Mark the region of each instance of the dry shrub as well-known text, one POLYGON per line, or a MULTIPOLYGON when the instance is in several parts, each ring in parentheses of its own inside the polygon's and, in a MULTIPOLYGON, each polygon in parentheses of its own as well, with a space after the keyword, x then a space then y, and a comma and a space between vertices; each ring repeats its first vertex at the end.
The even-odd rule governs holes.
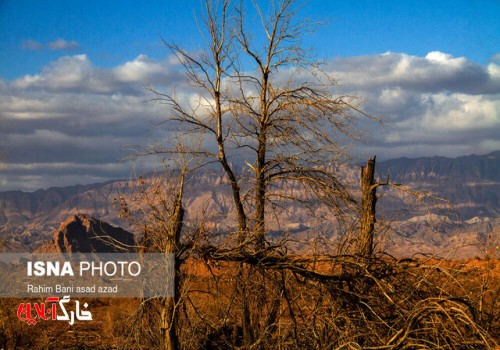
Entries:
POLYGON ((294 271, 278 265, 265 268, 238 263, 223 262, 212 269, 201 260, 189 262, 187 270, 193 269, 193 275, 186 271, 181 316, 180 339, 185 349, 230 349, 234 348, 285 349, 307 348, 314 349, 494 349, 498 342, 498 277, 486 279, 484 273, 498 276, 498 270, 488 270, 490 265, 471 268, 466 265, 453 265, 439 261, 398 260, 388 257, 367 260, 349 256, 332 258, 328 262, 303 264, 300 270, 294 271), (252 341, 251 347, 244 340, 244 303, 249 304, 252 341), (236 293, 237 288, 244 290, 244 300, 236 293))
MULTIPOLYGON (((179 339, 183 349, 384 349, 496 349, 500 335, 500 264, 497 260, 451 261, 419 258, 399 260, 386 256, 370 259, 362 259, 354 256, 314 257, 283 258, 272 264, 262 260, 256 265, 248 263, 194 259, 186 260, 181 269, 181 296, 179 306, 179 339), (249 305, 248 324, 251 334, 250 347, 244 335, 244 304, 249 305)), ((92 300, 95 323, 75 324, 68 334, 69 328, 47 322, 33 327, 20 322, 14 314, 19 301, 2 300, 2 323, 0 329, 0 340, 4 348, 32 349, 57 348, 78 349, 151 349, 160 347, 160 300, 118 299, 102 303, 92 300)))

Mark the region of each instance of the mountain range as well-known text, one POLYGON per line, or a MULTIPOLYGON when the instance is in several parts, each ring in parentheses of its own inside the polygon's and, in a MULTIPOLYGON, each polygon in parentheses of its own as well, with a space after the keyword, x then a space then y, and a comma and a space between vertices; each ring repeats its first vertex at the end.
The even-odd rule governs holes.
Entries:
MULTIPOLYGON (((379 243, 395 254, 406 254, 419 251, 437 252, 446 250, 455 245, 467 247, 460 256, 484 254, 487 249, 495 249, 500 231, 500 150, 484 155, 473 155, 454 158, 439 157, 417 158, 401 158, 377 163, 378 180, 403 186, 385 186, 380 188, 377 214, 381 239, 379 243)), ((135 186, 133 180, 117 180, 104 183, 38 190, 34 192, 10 191, 0 193, 0 227, 1 251, 32 251, 49 242, 61 223, 78 214, 85 214, 131 231, 128 222, 120 218, 117 197, 133 193, 135 186)), ((203 211, 207 216, 207 224, 219 231, 231 226, 233 212, 230 194, 225 177, 219 172, 207 170, 197 175, 188 183, 185 203, 187 217, 193 219, 203 211)), ((290 204, 280 216, 279 224, 271 225, 270 230, 284 231, 304 237, 312 230, 317 230, 319 226, 312 220, 307 210, 298 204, 290 204)), ((339 168, 339 176, 355 194, 358 190, 359 176, 359 164, 339 168)))
POLYGON ((394 182, 401 183, 409 187, 431 192, 449 201, 452 209, 457 213, 460 219, 467 220, 477 217, 482 218, 495 218, 500 216, 500 150, 484 155, 473 155, 454 158, 439 157, 411 159, 403 158, 378 163, 379 174, 389 175, 394 182))

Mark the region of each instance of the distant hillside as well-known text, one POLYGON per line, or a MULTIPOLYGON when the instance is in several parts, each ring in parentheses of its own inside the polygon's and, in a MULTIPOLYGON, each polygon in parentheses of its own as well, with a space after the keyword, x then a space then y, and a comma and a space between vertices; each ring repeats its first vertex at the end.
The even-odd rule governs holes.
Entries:
POLYGON ((43 253, 111 253, 131 252, 135 250, 135 240, 133 234, 121 228, 115 227, 85 214, 79 214, 72 216, 62 223, 56 231, 52 239, 40 247, 36 252, 43 253))
MULTIPOLYGON (((475 155, 456 158, 437 157, 412 159, 404 158, 377 163, 377 171, 381 180, 385 180, 389 175, 391 181, 403 184, 415 190, 425 192, 432 196, 443 197, 450 201, 445 203, 429 200, 423 204, 413 198, 407 198, 398 191, 380 190, 386 195, 378 201, 378 213, 380 226, 392 221, 391 229, 385 231, 396 250, 413 246, 424 247, 430 245, 438 249, 467 236, 466 244, 472 242, 478 234, 486 235, 496 229, 500 214, 500 150, 486 155, 479 156, 475 155)), ((121 194, 130 195, 133 191, 131 182, 120 180, 98 184, 41 190, 31 193, 18 191, 0 192, 0 238, 3 244, 0 249, 4 251, 34 250, 50 240, 60 223, 73 215, 86 214, 114 225, 129 229, 126 222, 120 219, 115 200, 121 194)), ((188 184, 185 203, 187 218, 194 218, 203 211, 206 217, 205 223, 214 229, 222 230, 230 227, 234 213, 228 184, 223 174, 212 171, 206 171, 193 178, 188 184)), ((269 228, 277 233, 284 231, 305 237, 310 230, 335 231, 334 227, 312 220, 309 212, 298 204, 290 204, 280 213, 276 224, 271 224, 269 228)), ((339 177, 343 178, 355 194, 358 190, 359 166, 339 168, 339 177)))
POLYGON ((451 183, 458 183, 463 182, 463 179, 470 180, 475 180, 480 179, 500 182, 500 151, 496 151, 485 155, 476 155, 464 156, 456 158, 439 157, 425 158, 400 158, 378 163, 378 168, 380 172, 387 172, 391 174, 396 181, 417 181, 426 180, 431 182, 437 179, 445 179, 451 183))
POLYGON ((392 181, 404 184, 413 188, 432 191, 436 195, 448 199, 461 220, 467 220, 477 217, 486 217, 493 218, 500 217, 500 150, 486 155, 474 155, 455 158, 438 157, 413 159, 403 158, 382 162, 377 165, 378 172, 383 179, 389 174, 392 181))

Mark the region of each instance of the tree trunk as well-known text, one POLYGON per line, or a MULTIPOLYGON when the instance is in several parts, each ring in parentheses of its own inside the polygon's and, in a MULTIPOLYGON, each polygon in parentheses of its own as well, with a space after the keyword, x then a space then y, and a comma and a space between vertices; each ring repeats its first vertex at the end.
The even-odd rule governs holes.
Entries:
POLYGON ((377 199, 376 192, 377 187, 374 181, 375 166, 376 158, 375 156, 367 161, 366 167, 361 167, 361 187, 362 191, 361 214, 361 229, 357 252, 360 255, 367 257, 373 256, 373 242, 374 228, 376 220, 375 213, 376 215, 376 203, 377 199))
POLYGON ((161 321, 162 323, 161 327, 162 335, 162 350, 175 350, 179 349, 179 346, 176 328, 176 310, 175 310, 177 297, 173 296, 168 296, 163 299, 162 304, 162 317, 161 321))
POLYGON ((167 294, 162 300, 161 329, 162 335, 161 339, 163 350, 176 350, 180 348, 177 333, 177 322, 178 320, 176 307, 178 302, 179 294, 179 283, 178 279, 179 271, 179 264, 177 255, 183 222, 184 212, 182 205, 182 188, 174 203, 174 209, 170 221, 167 234, 167 238, 165 250, 165 254, 173 254, 173 259, 167 259, 167 263, 174 266, 166 267, 173 269, 174 276, 173 285, 168 296, 167 294))

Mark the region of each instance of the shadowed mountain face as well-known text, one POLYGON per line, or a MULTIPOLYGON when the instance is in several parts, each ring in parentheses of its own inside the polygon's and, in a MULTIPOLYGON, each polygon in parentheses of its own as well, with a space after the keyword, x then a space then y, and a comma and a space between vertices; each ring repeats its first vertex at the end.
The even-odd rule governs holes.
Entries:
POLYGON ((71 217, 62 223, 56 231, 52 239, 37 250, 41 253, 119 253, 127 251, 134 251, 135 243, 133 234, 120 228, 112 226, 102 221, 85 214, 79 214, 71 217))
MULTIPOLYGON (((479 156, 475 155, 456 158, 437 157, 412 159, 402 158, 377 163, 376 170, 379 178, 384 182, 389 175, 391 181, 430 195, 447 199, 446 203, 438 201, 439 207, 413 206, 414 199, 403 198, 398 190, 380 189, 380 194, 385 194, 377 203, 377 216, 379 223, 391 221, 392 229, 390 237, 400 249, 409 250, 409 245, 425 248, 431 244, 439 249, 449 241, 468 237, 465 243, 474 241, 477 235, 490 236, 500 224, 500 150, 486 155, 479 156)), ((117 229, 91 218, 98 218, 113 225, 127 228, 127 222, 119 218, 118 208, 114 201, 122 194, 127 197, 134 193, 133 181, 112 181, 107 183, 63 188, 52 188, 29 193, 18 191, 0 192, 0 251, 33 251, 47 242, 57 230, 51 242, 53 249, 96 249, 97 240, 78 241, 79 235, 89 238, 104 232, 117 229), (76 233, 67 236, 66 231, 76 233)), ((223 232, 231 229, 235 215, 229 184, 223 173, 212 170, 208 170, 195 175, 186 186, 185 203, 187 220, 195 220, 203 212, 205 225, 216 231, 223 232)), ((312 220, 310 212, 299 203, 286 203, 277 217, 278 224, 269 223, 269 229, 273 232, 285 232, 306 237, 308 232, 333 232, 337 227, 312 220)), ((337 168, 337 175, 355 195, 359 192, 359 165, 337 168)), ((301 192, 299 187, 288 190, 296 194, 301 192)))
POLYGON ((414 181, 419 180, 446 179, 451 183, 460 183, 464 180, 478 180, 480 179, 500 182, 500 151, 496 151, 485 155, 474 155, 455 158, 438 157, 409 159, 410 158, 401 158, 378 163, 378 169, 381 171, 388 171, 398 180, 414 181))
POLYGON ((404 158, 381 162, 376 167, 383 180, 388 174, 392 181, 403 184, 412 188, 432 192, 432 194, 448 200, 451 208, 461 220, 468 220, 478 217, 484 217, 495 218, 500 216, 500 150, 486 155, 474 155, 455 158, 436 157, 412 159, 404 158))

